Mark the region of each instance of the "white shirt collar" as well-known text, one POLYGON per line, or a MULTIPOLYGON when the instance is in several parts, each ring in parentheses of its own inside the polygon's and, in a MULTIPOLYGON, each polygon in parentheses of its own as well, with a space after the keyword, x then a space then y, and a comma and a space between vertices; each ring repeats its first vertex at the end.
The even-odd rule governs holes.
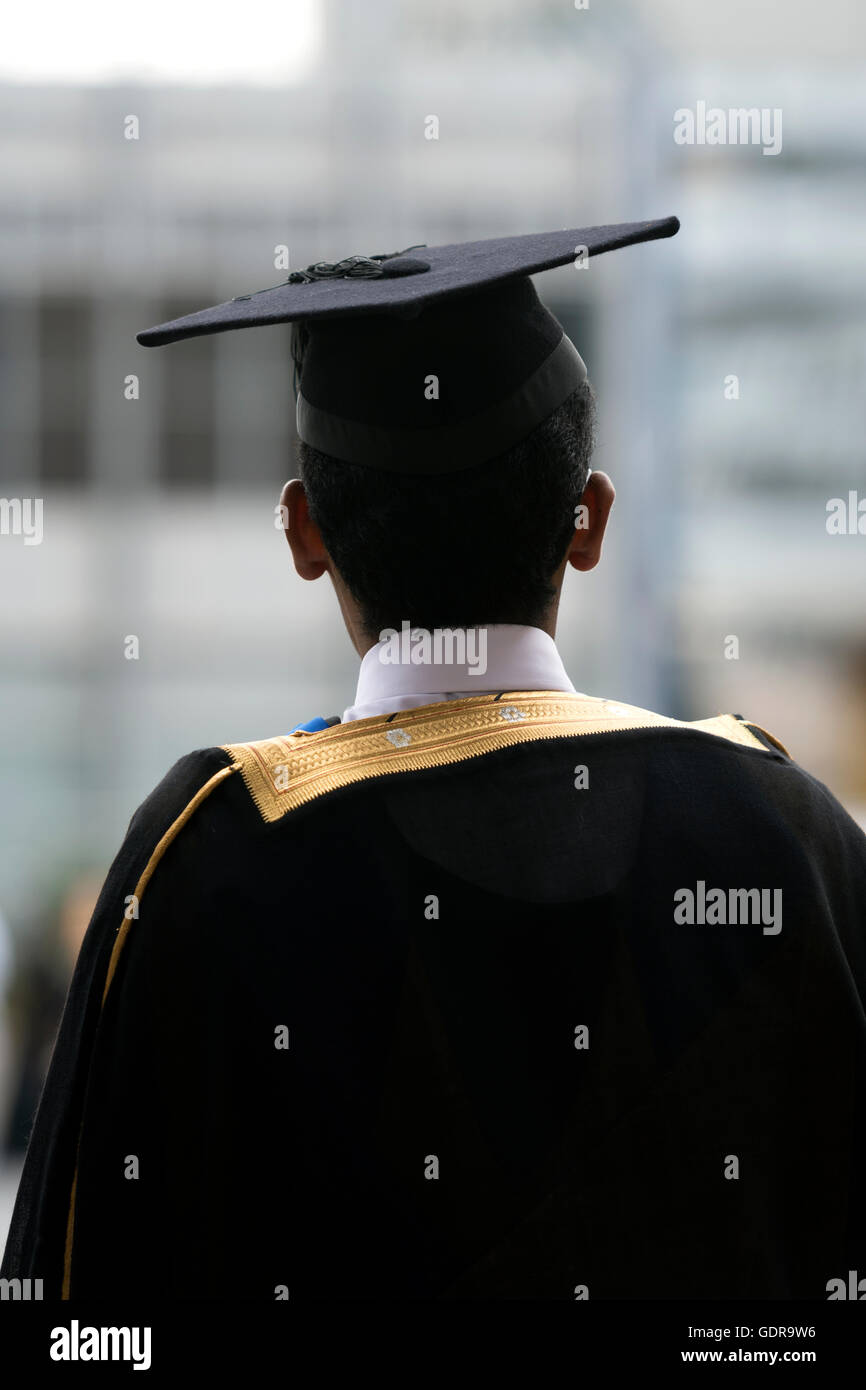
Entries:
POLYGON ((403 631, 377 643, 362 658, 354 704, 343 712, 343 723, 440 701, 476 695, 527 690, 575 691, 552 638, 538 627, 499 624, 485 628, 445 630, 437 648, 436 633, 427 635, 427 650, 422 646, 419 629, 408 630, 405 624, 403 631))

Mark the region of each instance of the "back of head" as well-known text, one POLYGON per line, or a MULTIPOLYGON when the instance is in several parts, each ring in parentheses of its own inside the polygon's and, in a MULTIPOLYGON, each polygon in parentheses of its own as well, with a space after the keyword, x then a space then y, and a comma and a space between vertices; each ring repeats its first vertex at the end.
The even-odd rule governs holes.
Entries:
POLYGON ((540 625, 555 593, 550 580, 564 556, 576 523, 575 513, 586 484, 594 441, 595 401, 589 382, 583 381, 555 410, 505 453, 446 476, 388 471, 335 458, 299 441, 300 476, 307 493, 310 510, 333 561, 360 608, 365 630, 375 640, 385 628, 399 628, 404 620, 426 629, 508 623, 540 625))

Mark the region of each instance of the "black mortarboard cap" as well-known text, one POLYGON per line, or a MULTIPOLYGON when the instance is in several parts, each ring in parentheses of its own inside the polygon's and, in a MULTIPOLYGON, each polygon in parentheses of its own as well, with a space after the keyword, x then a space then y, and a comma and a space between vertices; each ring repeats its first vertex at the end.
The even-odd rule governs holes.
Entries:
POLYGON ((680 226, 675 216, 663 220, 572 229, 434 247, 420 246, 388 255, 348 257, 339 263, 320 262, 290 275, 285 282, 139 333, 138 341, 147 347, 234 329, 289 322, 297 324, 301 366, 297 392, 297 431, 304 442, 336 458, 402 473, 445 473, 480 464, 512 448, 566 400, 587 376, 583 360, 555 317, 542 304, 529 277, 538 272, 629 245, 674 235, 680 226))

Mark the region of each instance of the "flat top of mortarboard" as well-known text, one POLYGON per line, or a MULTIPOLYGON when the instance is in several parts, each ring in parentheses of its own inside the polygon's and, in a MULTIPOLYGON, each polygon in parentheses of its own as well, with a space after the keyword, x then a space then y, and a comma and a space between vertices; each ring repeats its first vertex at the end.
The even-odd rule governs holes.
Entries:
POLYGON ((416 246, 399 253, 347 257, 338 263, 320 262, 289 275, 286 281, 140 332, 136 340, 147 347, 189 338, 244 328, 304 320, 387 314, 413 316, 437 300, 456 297, 573 262, 580 251, 590 257, 642 242, 673 236, 679 229, 679 220, 674 215, 660 220, 576 228, 430 247, 416 246))

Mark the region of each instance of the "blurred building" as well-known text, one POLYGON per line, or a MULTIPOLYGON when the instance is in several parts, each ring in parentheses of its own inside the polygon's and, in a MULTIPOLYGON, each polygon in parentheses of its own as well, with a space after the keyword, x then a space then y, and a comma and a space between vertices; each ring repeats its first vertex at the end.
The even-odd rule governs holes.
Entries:
POLYGON ((293 472, 293 404, 286 329, 260 329, 145 351, 133 339, 138 329, 286 278, 274 261, 287 245, 291 266, 412 245, 680 213, 680 237, 546 275, 542 292, 586 356, 602 402, 599 458, 619 488, 613 530, 601 570, 566 586, 560 643, 576 686, 689 718, 732 708, 771 728, 855 810, 866 805, 864 591, 866 538, 827 536, 825 501, 865 482, 862 453, 866 254, 860 234, 866 131, 860 73, 812 74, 807 50, 781 74, 767 60, 705 72, 677 47, 675 8, 494 4, 326 4, 318 59, 289 86, 0 85, 2 259, 0 263, 0 439, 3 496, 44 499, 43 544, 2 535, 0 898, 13 923, 63 874, 106 865, 138 803, 175 758, 192 747, 265 736, 350 704, 357 667, 328 587, 297 580, 272 512, 283 480, 293 472), (672 113, 697 101, 785 109, 784 153, 676 146, 672 113), (729 374, 739 376, 739 400, 724 399, 729 374), (739 637, 739 660, 725 658, 725 638, 739 637), (439 139, 425 138, 429 116, 439 119, 439 139))

